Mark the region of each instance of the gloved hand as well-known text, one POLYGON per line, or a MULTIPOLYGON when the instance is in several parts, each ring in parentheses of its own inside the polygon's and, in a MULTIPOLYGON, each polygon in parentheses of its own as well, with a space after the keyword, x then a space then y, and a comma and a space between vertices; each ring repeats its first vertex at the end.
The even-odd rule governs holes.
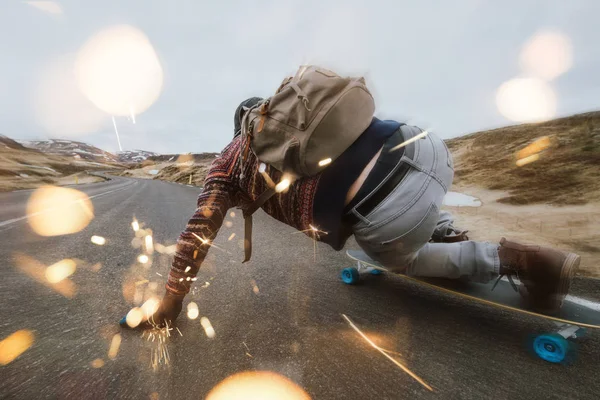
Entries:
POLYGON ((126 317, 122 318, 119 323, 122 327, 130 329, 143 330, 154 328, 163 328, 167 322, 171 326, 182 310, 182 303, 185 295, 177 295, 167 291, 164 296, 156 312, 145 321, 143 321, 136 327, 131 328, 126 322, 126 317))

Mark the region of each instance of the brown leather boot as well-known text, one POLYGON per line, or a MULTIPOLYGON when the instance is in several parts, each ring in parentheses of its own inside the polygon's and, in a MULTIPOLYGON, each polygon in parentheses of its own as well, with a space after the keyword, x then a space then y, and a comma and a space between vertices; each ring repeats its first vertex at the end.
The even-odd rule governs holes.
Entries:
POLYGON ((580 256, 573 253, 566 253, 552 249, 533 245, 524 245, 501 238, 499 251, 500 265, 500 277, 507 275, 512 282, 511 276, 516 276, 524 285, 526 291, 525 295, 531 303, 532 307, 541 312, 550 313, 557 311, 561 306, 563 301, 569 290, 573 276, 580 263, 580 256))

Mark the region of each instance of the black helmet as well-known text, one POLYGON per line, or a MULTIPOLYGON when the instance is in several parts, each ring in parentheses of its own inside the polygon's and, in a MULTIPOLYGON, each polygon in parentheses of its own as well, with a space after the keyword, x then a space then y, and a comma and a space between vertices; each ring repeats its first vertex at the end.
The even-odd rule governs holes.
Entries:
POLYGON ((234 115, 234 137, 238 136, 241 132, 241 120, 243 116, 244 112, 244 107, 249 108, 254 106, 263 100, 263 98, 257 97, 251 97, 242 102, 237 108, 234 115))

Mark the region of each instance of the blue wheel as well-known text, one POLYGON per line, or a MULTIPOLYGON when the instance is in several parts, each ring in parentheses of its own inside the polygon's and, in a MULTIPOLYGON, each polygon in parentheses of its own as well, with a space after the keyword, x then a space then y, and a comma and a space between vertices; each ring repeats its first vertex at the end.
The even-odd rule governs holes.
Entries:
POLYGON ((565 360, 569 351, 569 342, 561 336, 557 334, 543 334, 536 337, 533 342, 533 350, 537 356, 546 361, 554 363, 561 363, 565 360))
POLYGON ((370 272, 371 275, 380 275, 384 272, 378 269, 372 269, 370 272))
POLYGON ((341 278, 344 283, 349 284, 354 284, 358 282, 359 280, 359 273, 357 269, 353 267, 349 267, 344 269, 341 271, 341 278))

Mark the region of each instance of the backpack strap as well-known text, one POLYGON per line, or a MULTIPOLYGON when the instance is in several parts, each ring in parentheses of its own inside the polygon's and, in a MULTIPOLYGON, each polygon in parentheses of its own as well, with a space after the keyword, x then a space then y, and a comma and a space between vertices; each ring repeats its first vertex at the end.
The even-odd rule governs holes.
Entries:
POLYGON ((258 210, 268 200, 274 195, 276 194, 276 190, 274 186, 273 186, 263 192, 248 208, 243 211, 245 227, 244 228, 245 231, 244 248, 245 257, 243 263, 244 263, 250 260, 252 252, 252 229, 253 225, 252 220, 252 214, 258 210))

